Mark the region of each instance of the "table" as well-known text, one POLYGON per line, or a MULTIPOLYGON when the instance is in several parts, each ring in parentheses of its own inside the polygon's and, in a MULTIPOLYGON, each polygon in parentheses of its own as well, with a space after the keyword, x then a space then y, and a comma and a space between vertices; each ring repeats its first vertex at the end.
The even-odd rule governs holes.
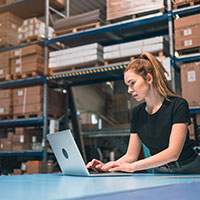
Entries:
POLYGON ((141 200, 146 199, 151 200, 156 199, 169 200, 169 198, 174 199, 200 199, 200 175, 164 175, 144 173, 145 174, 133 174, 132 176, 108 177, 90 177, 70 176, 66 176, 62 174, 46 174, 24 175, 0 176, 0 199, 3 200, 37 200, 54 200, 77 199, 92 199, 96 200, 102 199, 104 200, 109 199, 139 199, 141 200))

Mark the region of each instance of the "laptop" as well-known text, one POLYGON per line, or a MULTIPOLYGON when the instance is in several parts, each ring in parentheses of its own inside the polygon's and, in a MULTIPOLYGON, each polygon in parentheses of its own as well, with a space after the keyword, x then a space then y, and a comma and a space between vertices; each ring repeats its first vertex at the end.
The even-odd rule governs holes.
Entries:
POLYGON ((114 172, 98 173, 90 172, 87 168, 75 141, 70 129, 62 131, 59 132, 53 133, 47 135, 47 138, 51 146, 56 158, 59 165, 63 174, 67 175, 80 176, 128 176, 132 175, 132 173, 120 172, 114 172))

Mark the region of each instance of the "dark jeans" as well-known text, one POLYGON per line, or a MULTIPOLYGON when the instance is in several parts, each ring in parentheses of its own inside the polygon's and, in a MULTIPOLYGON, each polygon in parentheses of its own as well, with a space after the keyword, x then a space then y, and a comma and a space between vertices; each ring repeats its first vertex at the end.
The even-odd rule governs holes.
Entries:
POLYGON ((176 166, 172 168, 170 168, 166 166, 161 166, 153 169, 154 174, 155 173, 159 173, 174 174, 200 174, 200 156, 196 156, 198 157, 191 162, 185 165, 181 166, 176 166))

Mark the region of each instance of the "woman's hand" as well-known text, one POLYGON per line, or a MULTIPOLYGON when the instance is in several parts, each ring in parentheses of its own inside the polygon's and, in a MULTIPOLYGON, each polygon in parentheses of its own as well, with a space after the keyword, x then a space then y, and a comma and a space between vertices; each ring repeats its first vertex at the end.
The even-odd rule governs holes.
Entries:
POLYGON ((120 161, 111 161, 113 162, 109 162, 105 164, 103 164, 105 165, 101 167, 101 170, 106 171, 114 172, 115 171, 119 171, 130 172, 128 173, 136 171, 136 167, 134 163, 128 163, 120 161))
POLYGON ((102 168, 104 165, 105 164, 100 161, 95 159, 92 160, 92 161, 88 163, 86 167, 89 168, 90 168, 97 172, 101 173, 106 171, 107 170, 102 170, 102 168))

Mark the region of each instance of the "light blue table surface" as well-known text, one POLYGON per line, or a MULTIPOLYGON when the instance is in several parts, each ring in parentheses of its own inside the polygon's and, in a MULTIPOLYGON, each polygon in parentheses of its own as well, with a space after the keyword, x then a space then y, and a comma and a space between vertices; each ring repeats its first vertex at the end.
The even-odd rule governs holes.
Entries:
POLYGON ((55 200, 72 199, 96 196, 94 195, 110 194, 118 192, 122 192, 135 190, 139 190, 147 188, 151 188, 176 184, 196 182, 200 182, 200 175, 192 176, 172 176, 166 175, 144 174, 134 174, 133 176, 117 177, 86 177, 66 176, 62 174, 39 174, 35 175, 26 175, 0 176, 0 200, 41 200, 55 200))

